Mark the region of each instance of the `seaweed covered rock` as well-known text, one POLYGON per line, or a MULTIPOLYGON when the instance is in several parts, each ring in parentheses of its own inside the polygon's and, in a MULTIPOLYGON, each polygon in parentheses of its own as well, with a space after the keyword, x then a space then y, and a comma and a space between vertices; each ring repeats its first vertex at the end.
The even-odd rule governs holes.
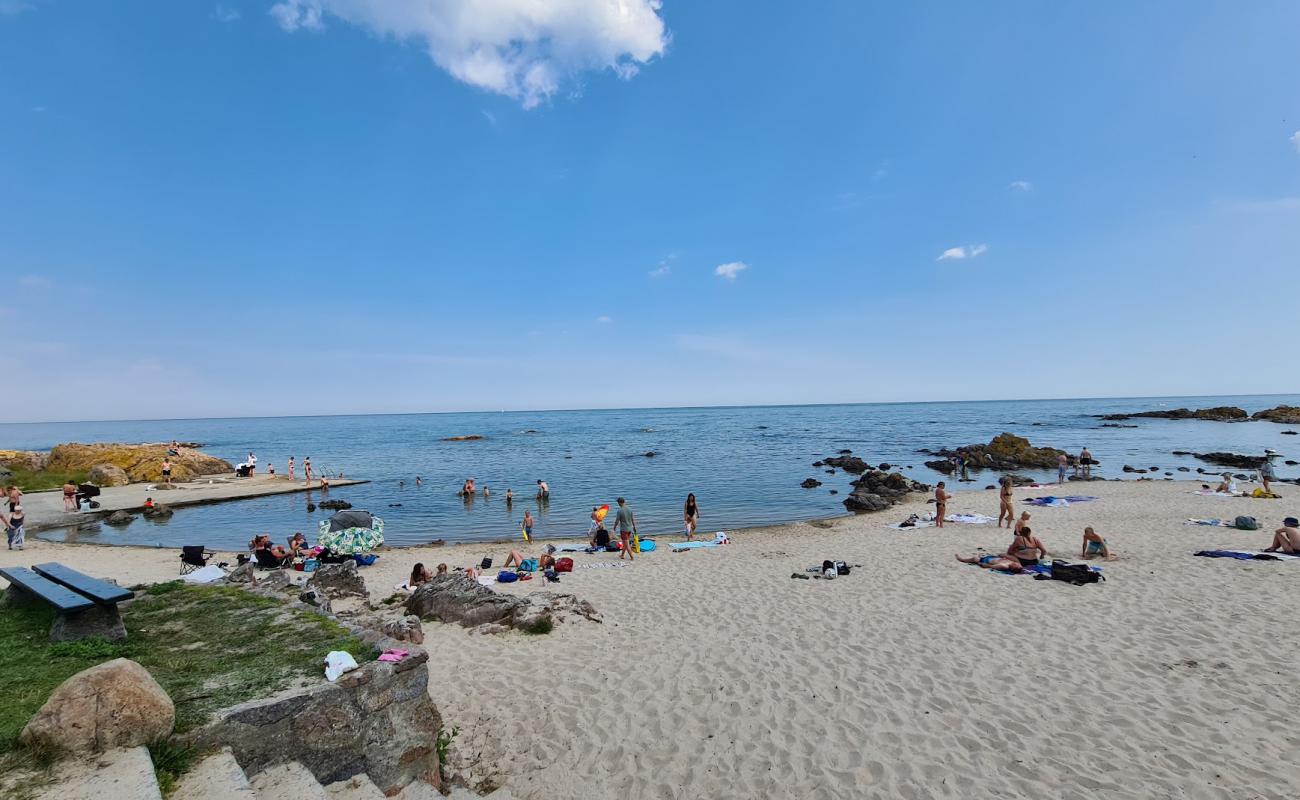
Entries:
POLYGON ((170 458, 173 480, 187 480, 198 476, 226 473, 234 470, 230 463, 194 450, 183 449, 178 455, 168 456, 168 444, 90 444, 68 443, 55 446, 50 452, 46 462, 47 470, 72 472, 89 471, 96 467, 111 466, 121 469, 131 482, 156 481, 162 479, 162 462, 170 458))
POLYGON ((1257 412, 1251 416, 1252 420, 1268 421, 1283 424, 1300 424, 1300 407, 1283 405, 1257 412))
POLYGON ((910 479, 900 473, 887 473, 876 470, 871 470, 853 482, 853 491, 843 502, 846 508, 851 511, 872 512, 886 509, 900 501, 909 493, 929 491, 929 486, 910 479))
MULTIPOLYGON (((954 450, 946 449, 930 453, 945 459, 960 456, 965 458, 967 466, 972 469, 1014 470, 1021 468, 1051 469, 1057 466, 1058 458, 1064 451, 1049 447, 1035 447, 1025 438, 1005 432, 993 438, 988 445, 976 444, 960 447, 954 450)), ((928 466, 938 462, 926 462, 928 466)))
POLYGON ((1154 418, 1178 420, 1185 420, 1189 419, 1215 421, 1243 421, 1249 418, 1246 412, 1240 408, 1228 406, 1193 410, 1185 408, 1129 413, 1097 415, 1100 419, 1112 421, 1121 421, 1136 418, 1154 418))

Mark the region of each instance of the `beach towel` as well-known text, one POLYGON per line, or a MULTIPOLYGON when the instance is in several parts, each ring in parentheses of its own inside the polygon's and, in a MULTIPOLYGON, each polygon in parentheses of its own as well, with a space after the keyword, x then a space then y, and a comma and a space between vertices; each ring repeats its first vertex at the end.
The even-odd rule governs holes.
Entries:
POLYGON ((182 580, 188 583, 202 584, 213 582, 225 578, 225 572, 218 565, 209 565, 198 569, 181 577, 182 580))
POLYGON ((945 522, 949 522, 962 524, 983 525, 996 520, 992 517, 981 514, 950 514, 945 517, 945 522))
POLYGON ((564 544, 557 547, 557 552, 595 552, 597 548, 592 548, 586 544, 564 544))
POLYGON ((1234 527, 1233 522, 1222 519, 1204 519, 1190 518, 1183 524, 1192 525, 1226 527, 1230 528, 1234 527))
POLYGON ((1218 492, 1207 489, 1202 489, 1188 492, 1188 493, 1201 496, 1225 498, 1234 497, 1243 497, 1244 493, 1235 491, 1229 492, 1218 492))
POLYGON ((1300 556, 1277 552, 1246 551, 1234 550, 1204 550, 1194 553, 1195 556, 1215 558, 1226 558, 1240 560, 1273 561, 1300 561, 1300 556))
POLYGON ((604 562, 600 563, 587 563, 575 565, 575 569, 587 569, 610 568, 621 568, 630 566, 629 564, 620 562, 604 562))
POLYGON ((692 541, 688 542, 673 543, 671 546, 673 552, 680 552, 692 549, 720 547, 721 543, 717 541, 692 541))

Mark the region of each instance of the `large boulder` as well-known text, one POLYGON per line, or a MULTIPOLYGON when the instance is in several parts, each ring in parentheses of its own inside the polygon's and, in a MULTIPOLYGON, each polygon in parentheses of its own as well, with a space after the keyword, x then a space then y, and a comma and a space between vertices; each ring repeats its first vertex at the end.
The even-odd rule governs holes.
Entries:
POLYGON ((862 474, 872 467, 862 459, 855 456, 849 455, 845 450, 843 455, 827 458, 822 461, 825 466, 838 468, 853 474, 862 474))
POLYGON ((1257 412, 1251 416, 1251 420, 1260 420, 1291 425, 1300 424, 1300 407, 1284 405, 1280 405, 1274 408, 1257 412))
POLYGON ((136 662, 120 658, 90 668, 74 675, 62 683, 21 731, 20 740, 28 744, 39 743, 72 752, 100 751, 109 749, 145 745, 164 738, 172 732, 175 720, 175 705, 151 674, 136 662))
POLYGON ((928 492, 931 487, 908 478, 900 473, 887 473, 877 470, 871 470, 853 482, 853 491, 843 502, 846 508, 852 511, 871 512, 883 510, 897 503, 907 495, 914 492, 928 492))
POLYGON ((112 464, 98 464, 90 468, 87 474, 87 481, 100 487, 123 486, 128 484, 130 480, 125 470, 112 464))
POLYGON ((105 519, 105 523, 112 526, 124 526, 129 525, 135 518, 135 516, 124 510, 115 510, 105 519))
POLYGON ((113 466, 123 470, 130 482, 157 481, 162 478, 162 462, 170 457, 173 480, 186 480, 197 476, 232 472, 233 468, 230 463, 191 449, 184 449, 177 455, 168 457, 168 444, 90 444, 68 443, 55 446, 49 454, 45 468, 54 471, 88 471, 97 466, 113 466))
POLYGON ((539 592, 527 598, 495 592, 460 572, 435 577, 417 589, 408 600, 405 607, 407 612, 420 618, 459 624, 468 628, 487 626, 496 631, 514 628, 537 633, 549 631, 555 622, 574 614, 599 623, 601 618, 590 604, 571 595, 539 592))
POLYGON ((331 599, 350 597, 369 598, 369 593, 363 578, 359 573, 356 562, 350 559, 339 564, 322 564, 311 576, 305 586, 305 591, 312 591, 331 599))
POLYGON ((945 459, 961 456, 965 458, 967 466, 972 469, 988 469, 1008 471, 1022 468, 1039 469, 1049 469, 1057 466, 1058 458, 1064 451, 1049 447, 1035 447, 1025 438, 1004 432, 993 438, 988 445, 976 444, 959 447, 955 450, 945 449, 929 453, 945 459))

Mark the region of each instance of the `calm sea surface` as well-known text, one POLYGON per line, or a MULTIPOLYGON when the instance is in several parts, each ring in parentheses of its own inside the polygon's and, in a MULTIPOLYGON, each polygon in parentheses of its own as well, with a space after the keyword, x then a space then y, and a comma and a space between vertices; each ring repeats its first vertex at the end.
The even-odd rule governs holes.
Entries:
MULTIPOLYGON (((407 546, 442 539, 451 542, 517 537, 524 510, 538 516, 537 537, 585 534, 591 506, 627 497, 643 533, 678 532, 686 493, 697 494, 703 531, 841 515, 852 475, 828 475, 810 464, 845 447, 872 463, 889 462, 919 480, 932 484, 941 478, 923 466, 918 449, 980 443, 1005 430, 1075 453, 1086 445, 1102 463, 1097 474, 1120 478, 1123 464, 1144 468, 1209 467, 1193 458, 1171 456, 1171 450, 1257 452, 1269 447, 1300 461, 1300 436, 1280 435, 1288 427, 1265 422, 1237 424, 1194 421, 1138 420, 1136 428, 1100 428, 1094 414, 1179 407, 1239 406, 1251 412, 1281 404, 1300 405, 1300 395, 1121 399, 393 415, 27 424, 0 424, 0 449, 47 449, 60 442, 198 441, 207 452, 237 463, 251 450, 283 474, 288 457, 310 457, 316 469, 374 481, 368 485, 335 489, 330 494, 384 518, 388 543, 407 546), (492 497, 463 502, 455 493, 469 475, 492 490, 492 497), (534 498, 536 479, 548 480, 552 500, 542 508, 534 498), (824 486, 806 491, 798 486, 807 476, 822 479, 824 486), (445 442, 442 438, 470 434, 486 436, 482 441, 445 442), (517 495, 511 506, 503 500, 507 488, 517 495)), ((269 532, 278 541, 301 529, 311 537, 328 512, 306 510, 315 492, 180 509, 167 523, 138 520, 127 528, 42 532, 41 537, 113 544, 170 546, 188 543, 228 549, 244 547, 254 533, 269 532)), ((983 489, 995 475, 972 473, 978 479, 964 488, 983 489)), ((1297 468, 1280 466, 1279 477, 1296 477, 1297 468)))

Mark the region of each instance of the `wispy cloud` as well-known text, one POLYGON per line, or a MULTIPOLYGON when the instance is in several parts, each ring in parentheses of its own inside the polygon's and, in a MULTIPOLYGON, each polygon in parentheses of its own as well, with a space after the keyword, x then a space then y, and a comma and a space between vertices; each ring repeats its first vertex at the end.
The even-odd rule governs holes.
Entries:
POLYGON ((671 274, 671 265, 678 257, 678 253, 670 253, 657 264, 656 267, 648 272, 649 277, 654 278, 661 278, 666 277, 671 274))
POLYGON ((214 20, 223 23, 232 23, 241 19, 242 15, 239 9, 230 7, 220 3, 217 3, 211 15, 214 20))
POLYGON ((1033 187, 1032 183, 1026 180, 1013 180, 1008 186, 1008 188, 1014 191, 1024 192, 1026 193, 1032 191, 1033 187))
POLYGON ((937 261, 954 260, 958 260, 977 257, 985 254, 988 250, 988 245, 980 244, 954 247, 946 249, 938 258, 937 261))
POLYGON ((741 272, 748 269, 749 265, 744 262, 738 261, 721 264, 714 269, 714 275, 731 281, 735 281, 741 272))
POLYGON ((605 315, 601 315, 596 318, 596 323, 607 324, 612 322, 612 317, 605 315))
POLYGON ((492 112, 485 110, 481 110, 481 114, 490 125, 495 126, 497 125, 497 118, 492 112))
POLYGON ((34 289, 46 289, 51 288, 52 283, 48 278, 38 275, 25 275, 19 278, 19 284, 24 287, 34 289))
POLYGON ((663 54, 670 38, 659 13, 662 0, 571 0, 543 2, 536 0, 446 0, 415 2, 411 0, 279 0, 269 10, 275 21, 287 32, 323 29, 327 15, 385 37, 421 43, 433 61, 455 78, 473 86, 519 100, 525 108, 533 108, 560 93, 571 93, 580 75, 588 71, 609 69, 622 79, 632 78, 644 64, 663 54))
POLYGON ((1298 130, 1288 139, 1294 146, 1298 153, 1300 153, 1300 130, 1298 130))
POLYGON ((48 107, 43 105, 39 105, 31 107, 31 111, 37 113, 42 113, 47 111, 48 107))
POLYGON ((877 166, 871 177, 872 182, 879 182, 888 176, 893 162, 889 159, 883 159, 877 166))

